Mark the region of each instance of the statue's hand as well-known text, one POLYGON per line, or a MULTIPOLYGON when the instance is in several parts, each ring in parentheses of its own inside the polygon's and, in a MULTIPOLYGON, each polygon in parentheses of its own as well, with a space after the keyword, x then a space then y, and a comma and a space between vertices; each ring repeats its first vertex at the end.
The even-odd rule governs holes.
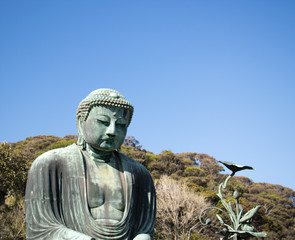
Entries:
POLYGON ((152 240, 151 236, 147 234, 140 234, 136 236, 133 240, 152 240))

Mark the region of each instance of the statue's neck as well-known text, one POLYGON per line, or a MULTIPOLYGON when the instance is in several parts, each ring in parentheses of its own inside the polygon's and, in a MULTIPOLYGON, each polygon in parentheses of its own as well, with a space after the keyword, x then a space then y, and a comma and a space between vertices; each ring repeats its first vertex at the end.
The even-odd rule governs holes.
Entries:
POLYGON ((111 159, 113 155, 113 151, 101 151, 94 148, 87 144, 86 147, 86 151, 94 161, 109 163, 111 159))

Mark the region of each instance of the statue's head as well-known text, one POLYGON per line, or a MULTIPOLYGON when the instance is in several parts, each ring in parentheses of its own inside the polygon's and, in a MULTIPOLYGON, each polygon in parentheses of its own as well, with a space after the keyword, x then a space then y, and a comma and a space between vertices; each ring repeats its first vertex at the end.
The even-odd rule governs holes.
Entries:
POLYGON ((98 89, 90 93, 78 106, 76 122, 78 131, 78 145, 83 145, 86 143, 97 150, 106 151, 112 151, 120 148, 126 136, 127 128, 130 124, 133 113, 133 107, 118 91, 102 88, 103 89, 98 89))

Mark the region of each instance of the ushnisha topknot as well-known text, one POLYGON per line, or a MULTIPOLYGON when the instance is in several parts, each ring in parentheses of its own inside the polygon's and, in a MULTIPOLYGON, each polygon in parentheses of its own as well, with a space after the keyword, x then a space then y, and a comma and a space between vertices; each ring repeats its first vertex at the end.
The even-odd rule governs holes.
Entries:
POLYGON ((129 125, 131 121, 134 109, 131 103, 125 99, 125 98, 122 94, 115 90, 106 88, 102 88, 93 91, 84 99, 81 101, 78 107, 76 116, 77 124, 79 118, 84 121, 86 120, 92 107, 95 106, 110 106, 125 109, 130 111, 130 116, 128 124, 129 125))

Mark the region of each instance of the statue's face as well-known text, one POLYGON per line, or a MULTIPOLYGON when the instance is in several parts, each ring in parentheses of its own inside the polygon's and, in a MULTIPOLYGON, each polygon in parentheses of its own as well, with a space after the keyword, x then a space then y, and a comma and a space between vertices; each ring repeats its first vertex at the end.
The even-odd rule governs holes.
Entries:
POLYGON ((130 115, 130 112, 126 110, 114 107, 96 106, 91 109, 91 110, 86 120, 80 123, 81 133, 85 141, 92 147, 98 150, 103 151, 112 151, 120 148, 125 138, 130 115))

